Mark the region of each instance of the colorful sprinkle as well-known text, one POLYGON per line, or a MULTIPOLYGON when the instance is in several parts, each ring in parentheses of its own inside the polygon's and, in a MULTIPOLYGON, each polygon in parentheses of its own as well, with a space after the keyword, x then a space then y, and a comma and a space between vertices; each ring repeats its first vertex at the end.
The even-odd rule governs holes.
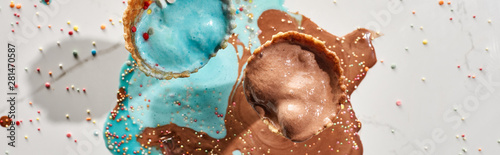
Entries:
POLYGON ((396 103, 397 106, 401 106, 401 104, 402 104, 400 100, 397 100, 396 103))
POLYGON ((149 38, 149 34, 147 33, 143 33, 143 37, 146 42, 149 38))

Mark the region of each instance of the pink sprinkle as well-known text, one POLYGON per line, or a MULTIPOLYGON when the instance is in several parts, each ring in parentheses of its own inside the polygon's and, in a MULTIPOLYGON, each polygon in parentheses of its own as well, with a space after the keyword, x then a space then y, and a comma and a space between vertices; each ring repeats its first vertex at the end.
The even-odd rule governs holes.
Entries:
POLYGON ((69 139, 71 137, 71 133, 67 133, 67 135, 66 135, 69 139))
POLYGON ((12 32, 15 32, 14 28, 13 30, 12 28, 12 32))
POLYGON ((460 65, 458 65, 457 68, 460 68, 460 65))
POLYGON ((40 128, 38 128, 38 131, 40 131, 40 128))
POLYGON ((83 88, 82 91, 85 92, 86 92, 86 88, 83 88))
POLYGON ((45 85, 46 88, 50 88, 50 83, 48 82, 46 82, 45 85))
POLYGON ((401 106, 401 104, 402 104, 400 100, 397 100, 396 103, 397 106, 401 106))
POLYGON ((36 112, 40 114, 40 110, 39 110, 36 112))
POLYGON ((473 17, 474 18, 476 18, 475 14, 473 17))

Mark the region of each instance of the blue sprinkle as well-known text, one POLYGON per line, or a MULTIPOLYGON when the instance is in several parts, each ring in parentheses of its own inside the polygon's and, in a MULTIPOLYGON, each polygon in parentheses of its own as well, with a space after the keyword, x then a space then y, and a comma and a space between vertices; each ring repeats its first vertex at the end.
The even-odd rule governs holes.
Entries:
POLYGON ((96 54, 96 50, 94 49, 93 48, 91 52, 94 57, 96 54))

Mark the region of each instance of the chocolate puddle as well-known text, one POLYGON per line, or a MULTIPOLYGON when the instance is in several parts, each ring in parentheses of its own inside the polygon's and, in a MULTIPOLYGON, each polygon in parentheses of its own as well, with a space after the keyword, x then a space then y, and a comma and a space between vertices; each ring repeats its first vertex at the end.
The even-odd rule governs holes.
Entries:
MULTIPOLYGON (((233 150, 238 150, 242 153, 263 154, 305 154, 309 153, 320 154, 363 154, 362 147, 358 134, 361 124, 357 119, 347 96, 342 96, 339 112, 331 126, 312 138, 300 143, 296 143, 270 131, 267 125, 263 123, 258 115, 248 103, 243 92, 243 87, 240 80, 237 80, 230 97, 225 120, 227 135, 221 139, 215 139, 202 132, 197 132, 189 128, 181 127, 174 124, 168 124, 154 128, 146 127, 136 140, 146 148, 153 147, 159 149, 165 154, 232 154, 233 150)), ((299 26, 296 20, 284 12, 276 10, 267 10, 259 17, 258 25, 262 32, 259 37, 262 44, 278 32, 295 31, 311 35, 325 42, 326 46, 338 56, 346 78, 347 94, 351 94, 363 79, 366 73, 376 62, 375 52, 371 44, 372 35, 371 31, 364 29, 358 29, 343 37, 337 37, 323 30, 308 18, 304 16, 299 26)), ((243 66, 250 55, 249 48, 244 47, 243 55, 238 58, 239 64, 238 79, 243 66)), ((245 45, 237 40, 237 36, 233 35, 228 41, 235 47, 245 45)))

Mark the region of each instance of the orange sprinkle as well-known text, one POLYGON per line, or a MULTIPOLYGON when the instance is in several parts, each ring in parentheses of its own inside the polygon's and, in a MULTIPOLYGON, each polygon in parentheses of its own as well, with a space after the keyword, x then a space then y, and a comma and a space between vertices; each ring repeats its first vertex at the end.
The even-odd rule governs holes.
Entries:
POLYGON ((367 71, 370 69, 367 67, 364 68, 366 72, 367 71))
POLYGON ((41 26, 39 25, 36 27, 41 28, 41 26))
POLYGON ((103 23, 100 27, 103 31, 106 27, 103 23))
POLYGON ((441 0, 439 1, 439 5, 443 5, 445 3, 443 2, 445 1, 441 0))
POLYGON ((446 4, 450 5, 451 3, 451 1, 447 1, 449 2, 446 4))
POLYGON ((415 14, 417 12, 413 11, 412 10, 412 14, 415 14))
POLYGON ((111 18, 110 17, 109 22, 112 22, 114 20, 111 18))
POLYGON ((21 4, 17 4, 16 7, 17 9, 21 9, 21 4))
POLYGON ((15 5, 13 1, 11 1, 10 6, 12 9, 13 7, 14 9, 15 5))
POLYGON ((91 121, 91 118, 89 117, 86 118, 87 121, 91 121))
POLYGON ((30 105, 32 105, 32 102, 29 102, 30 105))

